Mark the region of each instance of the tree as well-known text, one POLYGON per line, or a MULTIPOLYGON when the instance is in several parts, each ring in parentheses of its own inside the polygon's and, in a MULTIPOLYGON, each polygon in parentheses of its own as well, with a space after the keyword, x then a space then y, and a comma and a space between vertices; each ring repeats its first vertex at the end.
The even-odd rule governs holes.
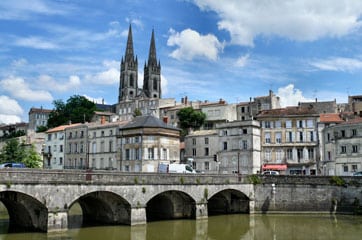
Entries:
POLYGON ((57 100, 53 101, 54 109, 49 115, 48 124, 47 128, 51 128, 66 124, 70 121, 70 122, 75 123, 81 123, 86 121, 90 121, 96 110, 96 105, 83 96, 75 95, 68 99, 66 103, 61 100, 57 100))
POLYGON ((201 127, 204 123, 206 119, 206 114, 200 111, 195 110, 191 107, 187 107, 182 109, 177 113, 178 119, 179 117, 180 126, 184 131, 183 135, 186 135, 189 131, 189 129, 197 129, 201 127))
POLYGON ((133 117, 142 116, 142 113, 140 109, 138 108, 137 108, 134 110, 133 117))
POLYGON ((33 168, 37 168, 41 166, 42 160, 40 156, 36 151, 34 145, 27 146, 23 143, 19 143, 19 141, 16 137, 11 139, 7 140, 0 154, 0 162, 3 163, 11 163, 9 162, 23 163, 27 166, 25 167, 33 168))

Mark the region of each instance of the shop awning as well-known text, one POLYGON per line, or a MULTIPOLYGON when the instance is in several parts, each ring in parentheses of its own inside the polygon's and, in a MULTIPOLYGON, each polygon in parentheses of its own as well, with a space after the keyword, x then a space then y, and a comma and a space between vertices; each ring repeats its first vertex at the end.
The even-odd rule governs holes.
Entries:
POLYGON ((262 170, 276 170, 283 171, 287 169, 287 165, 285 164, 265 164, 262 166, 262 170))

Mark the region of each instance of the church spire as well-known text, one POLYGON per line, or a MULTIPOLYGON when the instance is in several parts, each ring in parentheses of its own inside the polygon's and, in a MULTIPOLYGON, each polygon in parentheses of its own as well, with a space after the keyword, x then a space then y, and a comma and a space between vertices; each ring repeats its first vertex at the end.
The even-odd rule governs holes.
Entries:
POLYGON ((132 32, 131 23, 129 26, 129 29, 127 43, 125 55, 125 60, 126 62, 134 59, 133 41, 132 32))
POLYGON ((148 61, 148 65, 155 66, 155 65, 157 66, 156 48, 155 43, 154 34, 154 30, 152 30, 152 33, 150 45, 148 61))

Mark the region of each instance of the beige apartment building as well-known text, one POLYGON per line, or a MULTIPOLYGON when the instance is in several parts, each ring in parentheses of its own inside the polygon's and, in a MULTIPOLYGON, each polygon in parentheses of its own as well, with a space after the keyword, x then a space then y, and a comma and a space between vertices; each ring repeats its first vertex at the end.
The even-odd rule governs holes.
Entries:
POLYGON ((159 164, 178 163, 180 162, 180 129, 174 127, 169 125, 157 118, 152 116, 139 116, 120 128, 119 130, 120 170, 126 172, 157 172, 158 170, 159 164))
POLYGON ((267 110, 262 111, 257 117, 261 124, 261 152, 262 170, 276 170, 286 174, 297 174, 314 175, 318 174, 317 169, 317 165, 319 161, 318 129, 317 124, 319 120, 319 114, 313 108, 291 107, 286 108, 267 110))
POLYGON ((362 171, 362 118, 356 118, 344 122, 326 127, 323 131, 324 147, 323 175, 328 175, 349 176, 358 171, 362 171))
POLYGON ((228 174, 234 173, 247 174, 256 174, 260 169, 260 126, 258 121, 234 121, 217 124, 216 129, 195 131, 186 136, 185 141, 185 147, 186 151, 185 156, 188 159, 192 159, 193 165, 196 170, 202 172, 228 174))

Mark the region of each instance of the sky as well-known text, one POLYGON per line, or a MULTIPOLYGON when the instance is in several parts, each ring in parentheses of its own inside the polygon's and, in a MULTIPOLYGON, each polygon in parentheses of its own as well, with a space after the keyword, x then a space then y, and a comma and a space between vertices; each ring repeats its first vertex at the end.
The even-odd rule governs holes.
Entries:
POLYGON ((155 33, 157 56, 161 64, 162 98, 173 98, 178 102, 186 95, 190 101, 216 101, 223 99, 230 103, 247 102, 251 97, 266 96, 271 89, 280 99, 283 107, 309 101, 335 101, 346 104, 349 95, 362 95, 362 0, 257 0, 75 0, 0 0, 0 123, 28 122, 28 113, 31 107, 54 109, 53 100, 65 101, 74 95, 81 95, 97 103, 115 104, 118 100, 120 61, 124 55, 129 25, 132 25, 134 51, 139 63, 139 88, 143 82, 143 67, 148 55, 152 29, 155 33))

